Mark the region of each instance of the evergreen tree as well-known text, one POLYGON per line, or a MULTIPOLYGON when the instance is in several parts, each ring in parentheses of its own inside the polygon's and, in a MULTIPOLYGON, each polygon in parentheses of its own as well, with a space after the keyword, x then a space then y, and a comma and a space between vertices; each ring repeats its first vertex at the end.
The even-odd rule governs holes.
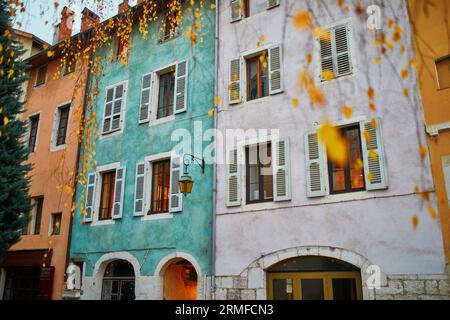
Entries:
POLYGON ((28 155, 28 149, 23 142, 25 127, 24 123, 20 120, 20 116, 23 111, 23 104, 21 103, 22 85, 27 79, 26 74, 26 65, 18 59, 23 52, 22 46, 17 41, 13 40, 13 33, 11 20, 14 10, 10 10, 14 4, 10 1, 0 0, 0 262, 4 259, 4 255, 10 247, 20 239, 21 231, 28 223, 28 213, 30 209, 30 201, 28 195, 29 181, 26 175, 30 169, 30 165, 24 165, 28 155))

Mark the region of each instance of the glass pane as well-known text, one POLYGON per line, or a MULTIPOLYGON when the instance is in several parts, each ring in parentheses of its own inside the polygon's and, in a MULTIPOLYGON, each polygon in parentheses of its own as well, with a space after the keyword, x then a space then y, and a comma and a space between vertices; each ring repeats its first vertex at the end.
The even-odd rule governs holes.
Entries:
POLYGON ((355 279, 334 279, 332 280, 333 290, 333 296, 334 300, 357 300, 356 281, 355 279))
POLYGON ((258 75, 257 64, 257 60, 252 60, 248 62, 249 74, 249 86, 248 90, 249 96, 249 100, 257 99, 258 95, 258 75))
POLYGON ((152 189, 153 187, 152 198, 152 213, 159 213, 168 211, 170 186, 170 159, 165 161, 156 163, 153 164, 153 182, 152 189))
POLYGON ((267 9, 267 0, 249 0, 249 6, 250 16, 254 15, 267 9))
POLYGON ((261 69, 261 74, 262 92, 262 97, 265 97, 269 95, 269 86, 268 67, 268 63, 266 63, 265 67, 263 63, 260 63, 261 69))
POLYGON ((158 109, 158 113, 157 115, 158 119, 161 118, 172 115, 173 113, 174 90, 175 84, 175 79, 174 74, 171 70, 171 72, 159 76, 159 90, 158 109))
POLYGON ((333 163, 332 168, 333 190, 336 191, 345 191, 346 189, 345 176, 345 169, 340 167, 333 163))
POLYGON ((114 195, 115 172, 111 172, 107 173, 104 173, 102 179, 102 191, 101 195, 100 214, 100 220, 110 219, 112 215, 112 211, 114 195))
POLYGON ((122 285, 121 290, 121 296, 120 300, 135 300, 135 282, 133 281, 122 281, 121 284, 122 285))
POLYGON ((355 128, 347 131, 347 138, 349 142, 349 155, 350 173, 351 185, 352 189, 360 189, 364 188, 364 177, 362 165, 358 165, 358 162, 361 163, 362 156, 360 138, 359 129, 355 128))
POLYGON ((103 282, 102 299, 103 300, 111 300, 112 282, 111 280, 104 280, 103 282))
POLYGON ((274 279, 273 282, 273 300, 294 300, 293 289, 293 280, 291 279, 274 279))
POLYGON ((301 281, 302 299, 303 300, 324 300, 323 279, 302 279, 301 281))

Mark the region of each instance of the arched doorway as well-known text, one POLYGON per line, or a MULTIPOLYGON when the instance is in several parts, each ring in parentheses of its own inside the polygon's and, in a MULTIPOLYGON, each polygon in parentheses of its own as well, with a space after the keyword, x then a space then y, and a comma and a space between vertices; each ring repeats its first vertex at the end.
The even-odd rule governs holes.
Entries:
POLYGON ((163 300, 197 300, 198 275, 195 268, 188 260, 182 259, 175 259, 170 262, 165 269, 163 279, 164 285, 163 300))
POLYGON ((350 264, 336 259, 313 256, 307 256, 290 259, 282 262, 274 266, 267 271, 267 280, 268 296, 269 300, 358 300, 362 299, 361 275, 360 269, 350 264))
POLYGON ((135 300, 135 275, 133 267, 128 261, 122 260, 116 260, 109 263, 105 270, 102 286, 102 300, 135 300))

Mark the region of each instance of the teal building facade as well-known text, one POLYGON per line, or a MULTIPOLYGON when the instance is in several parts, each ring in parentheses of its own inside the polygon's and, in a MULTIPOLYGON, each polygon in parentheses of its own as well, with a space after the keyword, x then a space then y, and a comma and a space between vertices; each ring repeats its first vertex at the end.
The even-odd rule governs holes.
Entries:
POLYGON ((194 22, 190 4, 183 5, 183 23, 173 30, 164 29, 163 18, 149 24, 148 38, 144 39, 139 30, 139 23, 134 23, 129 45, 127 65, 113 56, 122 54, 119 41, 113 37, 109 44, 100 50, 96 56, 102 60, 103 71, 98 82, 89 86, 98 88, 94 111, 98 130, 92 153, 97 165, 85 175, 86 184, 77 186, 76 197, 78 206, 74 214, 70 250, 70 261, 81 269, 81 289, 78 295, 79 299, 208 299, 212 272, 213 166, 206 164, 204 170, 191 160, 187 170, 194 181, 192 193, 185 196, 180 192, 178 182, 183 173, 183 153, 172 150, 180 143, 178 132, 191 137, 186 140, 193 150, 188 154, 201 158, 204 147, 211 143, 194 134, 194 128, 203 130, 213 129, 213 119, 208 113, 214 103, 215 45, 215 11, 208 6, 197 6, 196 11, 201 20, 201 28, 198 32, 198 41, 195 45, 186 33, 194 22))

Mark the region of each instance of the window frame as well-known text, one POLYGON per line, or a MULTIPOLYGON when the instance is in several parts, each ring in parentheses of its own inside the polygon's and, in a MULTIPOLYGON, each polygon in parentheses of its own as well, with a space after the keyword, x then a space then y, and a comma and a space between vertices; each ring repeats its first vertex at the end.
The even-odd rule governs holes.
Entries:
POLYGON ((171 30, 166 28, 170 27, 170 25, 168 17, 168 12, 167 9, 164 13, 163 17, 159 26, 158 42, 158 44, 162 44, 172 40, 180 36, 181 32, 181 27, 182 21, 178 24, 175 27, 173 31, 169 31, 171 30), (169 32, 169 35, 167 35, 167 32, 169 32))
POLYGON ((33 206, 33 210, 31 222, 31 229, 28 235, 40 235, 42 230, 42 219, 44 208, 44 196, 37 196, 32 198, 33 206), (39 216, 38 213, 38 209, 40 204, 41 204, 39 216))
MULTIPOLYGON (((174 115, 175 95, 175 88, 176 76, 173 74, 177 71, 170 69, 167 70, 167 71, 160 73, 157 74, 158 82, 157 91, 156 112, 156 120, 160 120, 174 115), (161 81, 161 77, 168 77, 166 76, 171 76, 170 82, 174 81, 173 82, 173 90, 171 95, 172 97, 172 104, 167 106, 170 114, 159 117, 160 109, 161 109, 160 102, 161 81)), ((170 96, 168 93, 164 93, 165 97, 170 96)), ((163 108, 165 104, 166 103, 163 103, 163 108)), ((172 83, 169 84, 172 85, 172 83)))
POLYGON ((53 127, 51 141, 51 146, 50 151, 53 152, 62 150, 67 147, 67 140, 69 132, 70 123, 72 115, 72 101, 68 101, 58 105, 55 110, 54 117, 53 127), (67 123, 65 130, 65 135, 63 144, 58 145, 58 139, 61 121, 61 110, 67 108, 68 108, 68 112, 67 123))
POLYGON ((41 111, 28 115, 27 126, 27 131, 26 138, 27 146, 30 150, 30 154, 32 154, 36 152, 37 151, 38 143, 39 132, 41 119, 41 111), (30 148, 30 143, 32 128, 32 120, 37 118, 37 125, 35 137, 34 142, 33 149, 30 148))
POLYGON ((108 170, 110 171, 105 171, 100 173, 100 187, 99 191, 100 195, 100 200, 98 206, 98 221, 106 221, 113 220, 113 214, 114 202, 115 192, 116 174, 116 170, 108 170), (103 196, 105 191, 104 189, 104 185, 105 175, 110 175, 113 177, 110 183, 109 187, 109 191, 108 200, 110 207, 106 208, 109 209, 108 217, 104 218, 101 217, 102 206, 103 202, 103 196))
MULTIPOLYGON (((435 60, 435 67, 436 77, 438 88, 438 90, 443 90, 450 89, 450 85, 446 87, 442 87, 438 69, 438 63, 443 62, 441 61, 449 60, 449 64, 450 62, 450 54, 439 58, 435 60)), ((450 71, 449 72, 450 74, 450 71)))
MULTIPOLYGON (((151 169, 150 198, 150 203, 149 208, 146 215, 152 215, 165 214, 170 213, 170 200, 171 192, 170 194, 171 170, 171 160, 172 159, 168 158, 157 160, 150 163, 151 169), (164 178, 166 171, 165 173, 164 169, 168 170, 169 176, 166 186, 163 181, 163 187, 169 187, 167 202, 167 211, 153 211, 153 204, 154 200, 155 180, 155 169, 154 165, 163 164, 163 170, 162 175, 164 178)), ((166 200, 164 199, 159 200, 163 203, 166 200)))
POLYGON ((101 131, 100 139, 112 136, 123 133, 125 125, 125 119, 127 102, 128 88, 128 80, 124 80, 119 82, 112 85, 108 86, 104 89, 103 108, 103 113, 100 125, 100 133, 101 131), (115 97, 115 93, 116 87, 121 86, 119 85, 123 85, 122 102, 120 116, 120 124, 118 129, 113 130, 112 127, 113 114, 114 102, 116 101, 115 97), (113 103, 111 113, 111 124, 110 126, 111 130, 106 132, 103 131, 104 124, 106 111, 107 99, 107 94, 110 89, 114 89, 113 103))
MULTIPOLYGON (((333 172, 332 167, 333 165, 327 154, 326 161, 326 167, 328 174, 326 178, 328 179, 329 191, 329 195, 337 195, 353 193, 359 192, 363 192, 367 191, 365 177, 365 170, 363 165, 362 171, 363 175, 363 180, 364 188, 351 188, 351 181, 350 164, 347 164, 344 169, 345 183, 346 186, 345 190, 335 191, 333 183, 333 172)), ((361 156, 361 161, 363 161, 363 147, 361 142, 362 137, 362 133, 360 129, 360 124, 359 122, 353 123, 341 126, 337 126, 340 132, 345 131, 349 131, 353 129, 357 129, 359 134, 358 144, 361 156)))
POLYGON ((267 69, 266 67, 267 75, 267 95, 262 95, 263 88, 262 73, 262 68, 264 68, 263 64, 260 59, 265 53, 268 60, 268 57, 268 50, 264 50, 259 53, 248 57, 244 57, 245 62, 246 66, 246 101, 252 101, 256 100, 270 96, 269 91, 270 91, 269 74, 269 70, 268 61, 267 62, 267 69), (250 64, 254 61, 256 61, 257 69, 257 97, 251 100, 250 93, 250 64))
MULTIPOLYGON (((321 29, 330 31, 332 29, 336 29, 342 26, 346 26, 350 28, 350 32, 348 34, 348 42, 350 54, 349 57, 352 70, 351 73, 344 75, 336 77, 336 72, 333 70, 334 76, 331 80, 323 80, 322 73, 322 67, 321 50, 320 39, 315 39, 314 44, 314 55, 313 59, 315 62, 315 66, 314 66, 316 78, 316 84, 323 86, 334 81, 338 81, 352 77, 356 75, 358 70, 356 52, 354 42, 355 44, 354 26, 353 19, 350 17, 341 20, 321 27, 321 29)), ((333 69, 338 65, 334 58, 338 56, 333 53, 332 55, 333 69)), ((336 46, 332 43, 332 52, 334 52, 333 48, 336 46)))
POLYGON ((62 212, 51 213, 50 225, 49 232, 49 236, 57 236, 61 235, 62 219, 62 212), (58 233, 55 233, 55 218, 58 217, 59 217, 59 228, 58 233))
POLYGON ((61 72, 63 77, 66 77, 70 75, 76 71, 77 65, 77 61, 74 59, 71 64, 70 68, 71 68, 69 72, 67 65, 68 61, 65 62, 63 66, 61 72))
MULTIPOLYGON (((150 106, 149 105, 150 110, 149 125, 151 126, 160 124, 174 120, 176 116, 174 110, 171 115, 158 119, 157 116, 159 101, 159 94, 160 76, 169 72, 173 72, 176 73, 176 69, 178 62, 175 62, 157 69, 152 73, 152 78, 150 106)), ((176 101, 175 92, 174 92, 174 96, 173 105, 175 105, 176 101)), ((177 78, 175 74, 175 84, 176 84, 177 78)), ((175 85, 174 91, 176 91, 176 85, 175 85)))
POLYGON ((38 88, 43 86, 47 83, 48 79, 48 63, 37 68, 36 69, 34 85, 35 88, 38 88), (41 70, 44 69, 45 67, 45 73, 44 82, 42 83, 38 83, 38 81, 40 73, 41 70))
POLYGON ((271 162, 270 166, 272 174, 272 187, 273 185, 273 168, 272 141, 264 141, 266 142, 261 142, 254 144, 250 144, 245 146, 245 184, 246 204, 248 205, 262 203, 266 203, 275 202, 275 196, 273 192, 272 198, 268 199, 264 199, 263 195, 264 193, 264 177, 261 173, 263 166, 260 162, 259 155, 260 150, 260 146, 265 144, 267 149, 267 150, 271 150, 271 162), (257 150, 256 150, 258 157, 258 170, 259 180, 258 184, 259 190, 259 200, 250 200, 250 176, 249 171, 250 167, 249 158, 249 149, 256 146, 257 150))

